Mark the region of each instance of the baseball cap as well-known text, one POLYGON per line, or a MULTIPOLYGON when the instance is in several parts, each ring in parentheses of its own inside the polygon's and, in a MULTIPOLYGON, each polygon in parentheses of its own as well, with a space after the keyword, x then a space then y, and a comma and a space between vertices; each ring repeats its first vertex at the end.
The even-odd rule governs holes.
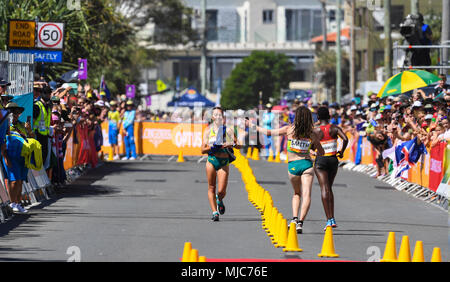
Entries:
POLYGON ((0 86, 10 86, 11 84, 11 83, 7 81, 2 78, 0 78, 0 86))
POLYGON ((419 101, 415 101, 412 106, 413 108, 416 107, 422 107, 422 103, 419 101))
POLYGON ((428 114, 425 116, 425 120, 429 120, 433 119, 433 115, 432 114, 428 114))
POLYGON ((351 111, 356 111, 357 109, 358 108, 354 105, 353 104, 350 108, 351 111))

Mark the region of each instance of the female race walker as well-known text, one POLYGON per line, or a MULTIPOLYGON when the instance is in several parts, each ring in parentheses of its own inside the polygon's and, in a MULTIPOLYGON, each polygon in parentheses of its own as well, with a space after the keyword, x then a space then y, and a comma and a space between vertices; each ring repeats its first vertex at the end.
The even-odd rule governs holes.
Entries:
POLYGON ((317 150, 317 155, 321 156, 324 152, 319 138, 313 129, 313 121, 311 111, 307 108, 303 106, 296 109, 294 123, 285 126, 278 129, 269 130, 256 126, 257 131, 266 135, 286 135, 288 140, 287 146, 288 156, 288 175, 294 190, 294 194, 292 200, 292 206, 293 218, 291 222, 295 222, 297 233, 302 233, 303 227, 303 222, 309 210, 311 201, 311 191, 314 174, 313 165, 310 154, 310 150, 317 150), (297 216, 300 207, 300 217, 297 216), (301 207, 299 202, 302 198, 301 207))
POLYGON ((242 146, 237 145, 237 139, 233 128, 227 128, 224 126, 225 122, 223 109, 219 107, 214 107, 212 113, 212 122, 206 129, 203 137, 201 150, 202 154, 208 154, 208 158, 206 164, 206 171, 208 183, 208 199, 213 213, 212 220, 215 221, 219 221, 219 212, 222 216, 225 212, 225 207, 223 200, 226 194, 226 190, 228 182, 229 168, 230 158, 235 157, 232 154, 233 147, 238 149, 242 146), (216 179, 217 181, 217 195, 216 192, 216 179))
POLYGON ((322 201, 327 221, 324 231, 327 226, 338 227, 334 218, 334 198, 332 188, 333 183, 338 170, 339 163, 338 158, 342 158, 345 150, 348 144, 348 138, 340 127, 329 123, 330 117, 328 108, 324 107, 318 108, 318 118, 321 125, 313 130, 320 139, 320 142, 324 150, 324 156, 316 156, 314 169, 320 185, 322 201), (337 140, 339 136, 343 141, 343 145, 340 151, 338 152, 337 140))

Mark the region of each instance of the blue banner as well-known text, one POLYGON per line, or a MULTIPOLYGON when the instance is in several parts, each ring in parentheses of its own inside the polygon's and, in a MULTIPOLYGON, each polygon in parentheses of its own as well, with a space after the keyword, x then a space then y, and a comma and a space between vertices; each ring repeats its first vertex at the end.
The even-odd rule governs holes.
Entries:
POLYGON ((12 49, 8 51, 11 53, 31 53, 35 55, 35 62, 54 63, 61 63, 62 61, 62 51, 58 51, 38 50, 28 50, 16 49, 12 49))
POLYGON ((32 117, 31 118, 30 121, 32 125, 33 123, 33 94, 32 92, 27 94, 16 96, 14 96, 11 101, 17 103, 21 108, 22 106, 25 110, 24 111, 19 118, 19 121, 24 122, 26 122, 28 116, 32 117))

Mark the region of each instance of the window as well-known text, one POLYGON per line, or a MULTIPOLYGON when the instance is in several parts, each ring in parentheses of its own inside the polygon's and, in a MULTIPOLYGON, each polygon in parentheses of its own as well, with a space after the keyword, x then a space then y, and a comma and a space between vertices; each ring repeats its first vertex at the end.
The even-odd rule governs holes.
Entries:
POLYGON ((217 20, 218 12, 217 10, 207 10, 206 13, 206 37, 208 41, 217 41, 218 39, 218 24, 217 20))
POLYGON ((273 22, 273 10, 263 10, 263 23, 266 24, 272 24, 273 22))
POLYGON ((301 9, 293 10, 295 9, 286 9, 286 39, 289 41, 309 41, 312 37, 320 35, 322 31, 321 10, 301 9))

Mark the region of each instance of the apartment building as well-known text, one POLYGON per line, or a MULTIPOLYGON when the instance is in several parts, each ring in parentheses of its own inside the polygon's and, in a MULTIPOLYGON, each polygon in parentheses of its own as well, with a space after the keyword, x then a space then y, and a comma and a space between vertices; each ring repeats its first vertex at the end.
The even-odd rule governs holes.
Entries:
MULTIPOLYGON (((290 57, 295 66, 295 81, 311 82, 313 78, 314 46, 310 41, 313 37, 322 34, 322 20, 321 3, 317 0, 207 0, 206 12, 207 16, 207 89, 215 94, 220 83, 224 82, 229 76, 234 67, 253 51, 258 50, 281 52, 290 57)), ((176 81, 177 77, 188 86, 200 86, 200 50, 192 49, 184 46, 169 47, 169 58, 160 64, 155 72, 158 78, 167 81, 176 81)), ((187 6, 193 8, 197 16, 191 21, 194 28, 200 28, 201 0, 182 0, 187 6)), ((335 11, 332 5, 334 1, 326 1, 332 4, 327 6, 328 13, 327 26, 333 29, 335 20, 335 11)), ((167 49, 167 46, 151 46, 154 48, 167 49)))

